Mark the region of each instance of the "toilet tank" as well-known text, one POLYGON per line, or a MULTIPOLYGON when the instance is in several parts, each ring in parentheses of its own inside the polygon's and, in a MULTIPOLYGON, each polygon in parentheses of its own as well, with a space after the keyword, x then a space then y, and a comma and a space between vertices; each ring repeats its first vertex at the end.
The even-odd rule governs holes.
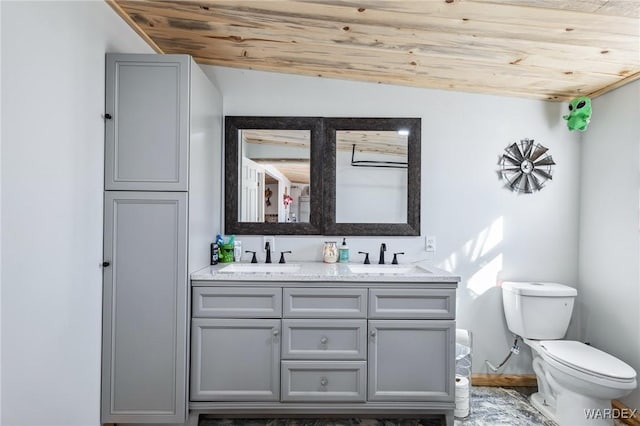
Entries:
POLYGON ((503 306, 508 327, 511 332, 525 338, 539 340, 547 340, 562 339, 566 333, 571 317, 575 298, 577 294, 576 289, 562 284, 547 282, 502 282, 503 306))

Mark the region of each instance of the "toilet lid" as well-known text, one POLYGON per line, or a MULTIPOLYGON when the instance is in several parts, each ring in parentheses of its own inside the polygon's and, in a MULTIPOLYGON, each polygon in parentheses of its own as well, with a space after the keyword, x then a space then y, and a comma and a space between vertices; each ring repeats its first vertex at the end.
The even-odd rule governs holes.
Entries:
POLYGON ((629 380, 636 377, 636 372, 632 367, 622 361, 607 353, 593 347, 577 341, 557 340, 552 341, 541 341, 540 346, 548 356, 561 363, 589 374, 618 379, 629 380))

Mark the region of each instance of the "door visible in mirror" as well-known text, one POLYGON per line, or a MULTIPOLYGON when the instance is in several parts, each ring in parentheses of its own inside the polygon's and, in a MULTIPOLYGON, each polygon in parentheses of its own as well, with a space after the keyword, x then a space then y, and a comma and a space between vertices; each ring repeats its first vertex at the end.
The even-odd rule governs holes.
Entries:
POLYGON ((311 186, 310 169, 311 145, 311 130, 263 129, 240 129, 239 134, 238 154, 239 162, 238 209, 238 221, 256 223, 310 223, 311 186))
POLYGON ((407 204, 408 180, 407 176, 408 158, 408 128, 397 131, 383 131, 341 130, 336 132, 336 223, 407 223, 407 204))

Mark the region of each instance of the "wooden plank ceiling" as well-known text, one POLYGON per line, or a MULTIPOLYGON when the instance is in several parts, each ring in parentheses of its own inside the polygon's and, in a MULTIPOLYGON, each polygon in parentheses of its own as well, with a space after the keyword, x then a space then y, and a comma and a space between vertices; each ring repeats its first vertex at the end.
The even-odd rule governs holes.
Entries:
POLYGON ((333 1, 227 1, 140 1, 106 0, 120 15, 159 52, 191 54, 198 63, 306 75, 554 100, 568 100, 579 95, 596 96, 640 77, 640 0, 507 0, 333 1))

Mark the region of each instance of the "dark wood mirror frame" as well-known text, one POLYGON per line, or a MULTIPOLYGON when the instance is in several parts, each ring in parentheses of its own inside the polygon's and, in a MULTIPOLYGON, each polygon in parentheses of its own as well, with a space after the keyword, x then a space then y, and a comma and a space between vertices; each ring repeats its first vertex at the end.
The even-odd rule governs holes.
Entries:
POLYGON ((225 121, 225 233, 243 235, 334 235, 357 236, 420 236, 421 142, 421 118, 346 118, 226 116, 225 121), (264 223, 238 222, 239 175, 238 142, 238 131, 244 129, 309 130, 311 138, 310 165, 310 222, 264 223), (387 131, 396 131, 401 128, 408 129, 408 160, 407 223, 336 223, 336 132, 342 130, 387 131))
POLYGON ((420 149, 421 141, 421 118, 329 118, 324 120, 325 143, 324 210, 324 234, 331 235, 371 236, 420 236, 420 225, 421 153, 420 149), (409 130, 408 140, 407 201, 407 223, 336 223, 336 136, 338 131, 350 130, 373 131, 398 131, 400 128, 409 130))
POLYGON ((322 119, 318 117, 263 117, 241 116, 226 116, 225 121, 225 230, 225 234, 254 235, 321 235, 323 222, 323 146, 322 119), (238 203, 239 193, 238 132, 243 129, 302 130, 310 130, 310 215, 308 223, 298 222, 272 223, 238 222, 238 203))

